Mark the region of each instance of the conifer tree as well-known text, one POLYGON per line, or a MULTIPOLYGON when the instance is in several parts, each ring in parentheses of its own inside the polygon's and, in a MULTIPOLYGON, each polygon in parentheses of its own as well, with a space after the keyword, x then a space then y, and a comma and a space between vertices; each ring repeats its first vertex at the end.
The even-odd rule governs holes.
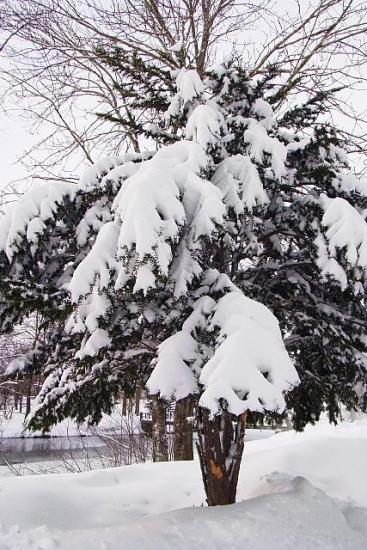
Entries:
MULTIPOLYGON (((322 122, 324 96, 320 95, 280 117, 273 112, 273 72, 254 82, 239 65, 233 62, 209 72, 202 79, 194 69, 184 68, 163 77, 158 69, 155 76, 162 85, 155 84, 150 107, 153 123, 147 121, 137 130, 159 145, 156 151, 105 160, 90 169, 78 185, 50 184, 34 189, 0 221, 0 266, 2 278, 1 324, 4 331, 34 310, 40 310, 53 331, 48 342, 11 366, 7 375, 15 377, 37 369, 46 379, 27 422, 31 428, 46 428, 66 416, 97 423, 103 411, 109 412, 120 392, 146 382, 148 390, 162 399, 181 400, 193 395, 197 401, 198 448, 208 505, 234 503, 242 454, 247 412, 281 413, 289 402, 297 429, 317 419, 326 404, 331 420, 337 419, 339 403, 356 404, 355 384, 365 378, 365 271, 367 264, 366 185, 348 172, 347 159, 336 133, 322 122)), ((153 75, 135 58, 136 78, 147 92, 153 75)), ((133 118, 123 122, 137 129, 133 118)))

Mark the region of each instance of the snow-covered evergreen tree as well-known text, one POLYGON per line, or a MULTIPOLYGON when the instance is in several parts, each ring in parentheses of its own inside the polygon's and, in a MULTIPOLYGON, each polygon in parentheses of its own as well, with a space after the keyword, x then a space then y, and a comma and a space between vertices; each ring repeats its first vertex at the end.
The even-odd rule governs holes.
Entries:
POLYGON ((246 412, 282 412, 286 406, 284 392, 293 411, 297 428, 318 417, 326 402, 332 420, 336 419, 338 403, 355 404, 354 384, 365 377, 365 271, 367 264, 366 185, 348 172, 347 159, 335 132, 317 121, 323 105, 322 95, 278 118, 272 110, 272 75, 253 83, 234 62, 208 73, 203 81, 194 70, 182 68, 175 76, 175 93, 170 96, 158 89, 151 106, 156 115, 162 111, 158 96, 163 95, 166 109, 158 124, 145 126, 145 134, 162 145, 155 152, 108 159, 90 168, 77 185, 57 183, 38 187, 23 198, 0 222, 1 316, 2 330, 6 330, 34 310, 40 310, 53 332, 45 345, 9 367, 9 376, 21 376, 35 368, 46 378, 29 419, 29 426, 46 428, 66 416, 97 422, 103 411, 109 411, 120 391, 145 381, 150 392, 163 398, 180 400, 193 395, 198 398, 199 450, 208 504, 234 502, 242 451, 246 412))

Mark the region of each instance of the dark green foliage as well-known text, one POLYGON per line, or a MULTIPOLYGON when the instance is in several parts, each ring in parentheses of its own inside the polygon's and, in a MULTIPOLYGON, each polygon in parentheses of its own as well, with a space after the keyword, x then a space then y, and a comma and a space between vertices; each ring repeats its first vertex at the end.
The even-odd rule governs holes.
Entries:
MULTIPOLYGON (((341 403, 352 409, 357 406, 356 383, 367 381, 365 364, 367 316, 364 304, 366 284, 365 272, 349 264, 344 250, 338 250, 336 259, 346 274, 347 284, 344 290, 334 278, 322 276, 318 260, 317 238, 325 234, 320 196, 344 198, 360 212, 367 208, 367 195, 336 186, 337 174, 347 168, 337 131, 324 123, 326 99, 331 92, 325 92, 286 112, 276 124, 270 124, 266 134, 289 148, 286 160, 286 174, 278 180, 270 170, 271 154, 266 152, 260 161, 253 161, 270 202, 238 214, 229 206, 223 226, 217 228, 215 240, 203 239, 202 264, 227 275, 248 296, 265 304, 279 320, 287 349, 297 368, 302 383, 286 396, 296 429, 302 429, 307 423, 316 421, 326 409, 331 422, 337 422, 341 403)), ((156 271, 157 285, 147 296, 133 292, 133 281, 129 281, 121 291, 110 285, 100 294, 109 301, 109 306, 98 322, 110 339, 109 347, 91 356, 77 355, 87 336, 84 332, 67 333, 65 323, 70 314, 77 314, 77 304, 73 304, 63 283, 92 248, 99 228, 91 225, 88 237, 82 246, 76 245, 76 229, 88 210, 102 198, 108 214, 119 187, 106 177, 92 188, 80 191, 57 206, 33 251, 24 235, 10 263, 4 252, 0 253, 0 323, 2 332, 9 331, 26 316, 35 311, 41 312, 50 335, 48 341, 36 350, 10 375, 22 377, 34 371, 47 377, 30 424, 32 428, 46 430, 65 417, 97 423, 103 412, 109 412, 122 391, 130 392, 147 381, 158 344, 179 330, 193 308, 194 294, 200 295, 201 277, 194 277, 188 295, 175 299, 166 277, 156 271), (155 311, 154 320, 146 321, 146 308, 155 311)), ((167 144, 182 139, 189 112, 187 107, 168 120, 164 116, 175 88, 173 76, 169 72, 116 48, 109 52, 101 48, 95 53, 115 72, 115 85, 126 107, 119 112, 98 114, 135 135, 153 138, 158 145, 167 144)), ((250 82, 246 72, 238 63, 230 62, 222 70, 207 72, 207 88, 222 112, 226 126, 219 142, 208 148, 209 164, 204 176, 211 181, 220 162, 231 155, 247 155, 247 145, 242 138, 251 118, 262 118, 251 111, 256 101, 265 99, 270 105, 279 101, 274 86, 275 68, 255 83, 250 82)), ((117 275, 110 268, 111 280, 117 275)))

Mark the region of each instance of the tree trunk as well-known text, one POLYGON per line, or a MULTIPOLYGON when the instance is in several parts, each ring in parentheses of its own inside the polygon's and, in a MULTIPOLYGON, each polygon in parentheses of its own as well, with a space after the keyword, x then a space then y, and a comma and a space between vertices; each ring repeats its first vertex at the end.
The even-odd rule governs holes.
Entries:
POLYGON ((243 452, 246 421, 246 413, 236 418, 235 425, 232 421, 232 416, 226 411, 211 420, 209 410, 199 407, 198 414, 198 431, 199 441, 197 445, 208 506, 231 504, 235 502, 238 479, 243 452))
POLYGON ((191 420, 188 420, 188 417, 192 417, 194 405, 194 397, 190 395, 176 402, 174 424, 174 460, 193 460, 193 425, 191 420))
POLYGON ((25 416, 27 417, 29 414, 31 410, 31 398, 33 381, 32 377, 30 377, 28 386, 27 390, 26 403, 26 407, 25 416))
POLYGON ((162 399, 156 396, 152 397, 152 430, 153 452, 153 462, 157 462, 168 461, 168 439, 166 431, 166 417, 167 403, 162 399))
POLYGON ((122 399, 122 416, 126 417, 127 415, 127 401, 126 394, 127 393, 123 392, 122 399))
POLYGON ((141 386, 137 387, 135 394, 135 415, 138 416, 139 416, 140 412, 140 408, 141 390, 141 386))

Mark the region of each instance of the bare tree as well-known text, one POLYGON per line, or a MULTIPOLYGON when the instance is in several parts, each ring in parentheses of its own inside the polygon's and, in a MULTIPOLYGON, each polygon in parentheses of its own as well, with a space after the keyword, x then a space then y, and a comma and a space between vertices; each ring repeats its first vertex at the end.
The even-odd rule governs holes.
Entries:
POLYGON ((345 90, 334 97, 330 96, 326 101, 331 102, 331 112, 346 119, 347 127, 343 131, 348 141, 352 143, 352 151, 362 153, 366 152, 367 126, 367 103, 360 102, 360 91, 366 89, 367 79, 367 46, 365 38, 367 30, 367 4, 360 0, 295 0, 284 4, 288 7, 282 12, 269 13, 263 20, 265 37, 261 45, 254 49, 249 72, 251 78, 260 75, 272 65, 279 75, 279 85, 273 99, 275 107, 280 108, 284 102, 329 89, 345 90))
MULTIPOLYGON (((37 177, 51 179, 59 177, 62 170, 63 179, 75 180, 75 170, 80 163, 90 164, 102 153, 114 154, 128 148, 139 149, 138 138, 120 123, 132 114, 116 88, 117 80, 115 72, 100 57, 100 49, 118 47, 128 55, 138 55, 146 63, 170 72, 184 65, 194 65, 202 73, 206 65, 215 59, 215 52, 221 42, 245 25, 249 25, 266 1, 240 2, 233 0, 148 0, 111 0, 107 2, 100 0, 81 0, 75 3, 68 0, 2 0, 2 65, 1 80, 8 101, 5 105, 6 111, 18 113, 29 118, 33 125, 33 132, 40 132, 40 139, 21 159, 37 177), (110 113, 110 122, 95 116, 96 112, 110 113)), ((139 116, 145 116, 143 109, 139 116)))
POLYGON ((154 121, 154 114, 143 102, 138 110, 136 101, 132 110, 129 94, 120 92, 130 83, 137 84, 127 72, 121 78, 112 65, 107 63, 101 52, 118 50, 133 67, 133 58, 146 64, 147 69, 155 68, 164 95, 172 91, 174 71, 183 66, 196 68, 201 75, 216 61, 232 54, 239 55, 248 67, 250 76, 256 77, 266 72, 271 65, 280 77, 272 101, 277 108, 299 96, 330 88, 347 87, 347 91, 332 99, 334 111, 350 119, 343 131, 352 139, 354 152, 365 152, 367 135, 365 105, 358 108, 351 106, 349 90, 361 89, 366 83, 367 46, 365 40, 367 29, 367 4, 361 0, 80 0, 3 0, 1 6, 2 43, 0 47, 1 79, 5 94, 5 109, 29 118, 41 139, 20 159, 37 178, 60 179, 75 180, 78 165, 91 163, 101 155, 118 153, 127 148, 139 149, 142 144, 138 136, 142 121, 154 121), (97 117, 95 113, 103 113, 106 117, 97 117))
POLYGON ((21 413, 28 414, 31 407, 31 400, 38 392, 40 385, 40 380, 37 378, 29 377, 23 380, 8 382, 1 381, 1 376, 12 362, 22 357, 35 347, 45 336, 40 317, 36 315, 27 319, 10 334, 5 334, 0 337, 0 410, 6 415, 11 414, 13 410, 17 410, 21 413))

